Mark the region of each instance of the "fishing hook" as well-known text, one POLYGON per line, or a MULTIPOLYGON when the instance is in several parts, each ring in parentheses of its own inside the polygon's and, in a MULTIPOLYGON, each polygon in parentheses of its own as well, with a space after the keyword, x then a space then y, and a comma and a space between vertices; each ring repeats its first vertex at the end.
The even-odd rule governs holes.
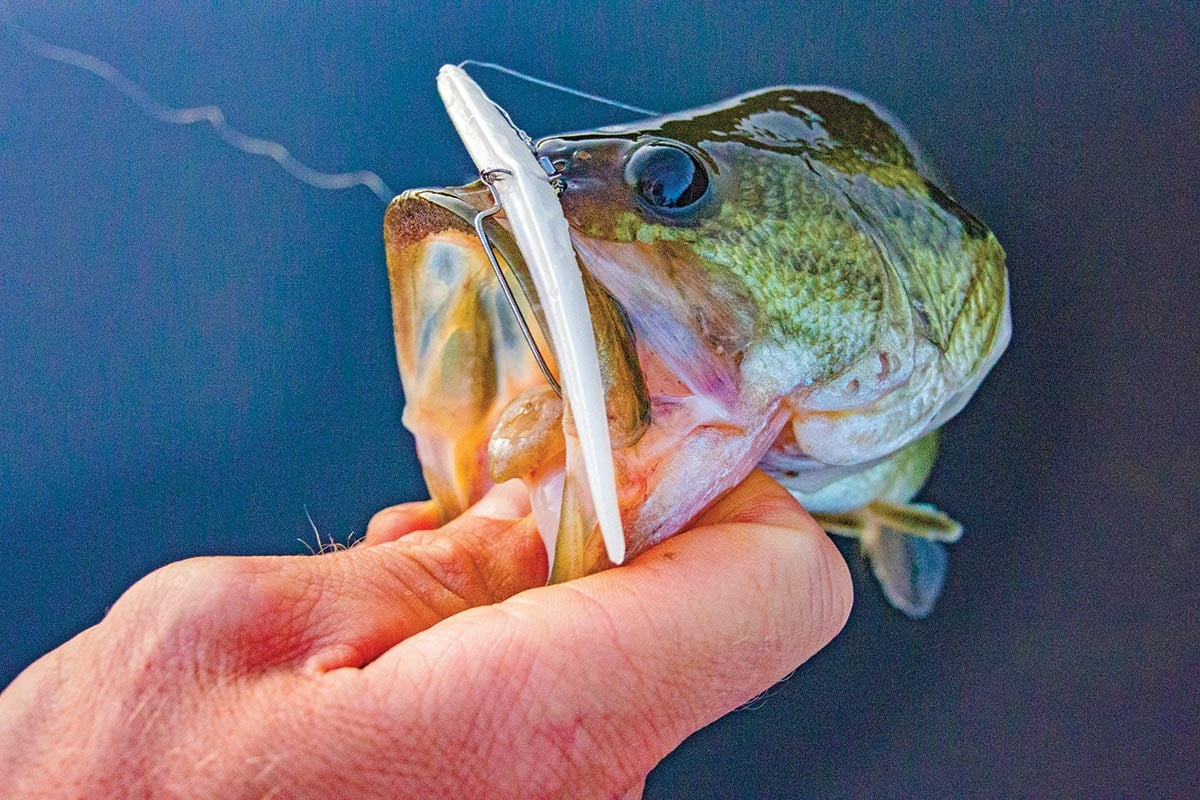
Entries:
POLYGON ((507 301, 516 318, 520 330, 540 370, 555 393, 562 397, 561 385, 553 375, 534 338, 530 327, 521 310, 511 287, 494 253, 492 244, 483 226, 484 221, 501 210, 502 204, 493 182, 500 176, 511 176, 512 172, 506 169, 494 168, 480 172, 480 178, 488 188, 493 198, 493 206, 477 213, 473 221, 475 231, 482 244, 486 255, 495 273, 507 301))

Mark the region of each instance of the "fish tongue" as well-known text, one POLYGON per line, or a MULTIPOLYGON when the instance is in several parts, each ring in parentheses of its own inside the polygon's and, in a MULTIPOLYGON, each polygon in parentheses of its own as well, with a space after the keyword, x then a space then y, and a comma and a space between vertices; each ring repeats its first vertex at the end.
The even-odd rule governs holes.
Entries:
POLYGON ((582 471, 609 559, 617 565, 625 559, 625 542, 620 517, 602 381, 585 291, 558 198, 531 149, 498 108, 462 69, 448 64, 439 71, 438 87, 449 116, 479 170, 507 170, 508 175, 499 177, 494 184, 512 228, 513 235, 530 268, 549 326, 549 335, 561 371, 564 394, 578 429, 582 471))
POLYGON ((562 460, 565 449, 563 417, 564 404, 549 385, 542 384, 527 391, 517 397, 503 410, 489 439, 488 452, 489 477, 497 484, 515 478, 524 478, 535 484, 534 473, 562 460))

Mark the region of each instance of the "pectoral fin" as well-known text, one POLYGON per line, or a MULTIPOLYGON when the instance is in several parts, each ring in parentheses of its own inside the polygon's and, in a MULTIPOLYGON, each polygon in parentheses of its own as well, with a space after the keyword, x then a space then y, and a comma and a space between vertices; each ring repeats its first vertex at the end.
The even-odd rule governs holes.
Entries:
POLYGON ((870 514, 876 518, 883 527, 911 536, 932 541, 951 543, 958 541, 962 534, 962 525, 930 504, 918 503, 897 504, 884 501, 873 501, 868 508, 870 514))

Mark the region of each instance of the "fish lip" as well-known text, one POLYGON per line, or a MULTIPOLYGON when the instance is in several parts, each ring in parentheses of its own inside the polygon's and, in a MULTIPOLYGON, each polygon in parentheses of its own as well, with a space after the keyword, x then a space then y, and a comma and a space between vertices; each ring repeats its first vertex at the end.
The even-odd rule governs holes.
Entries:
MULTIPOLYGON (((474 234, 474 221, 478 214, 489 209, 493 202, 491 194, 481 180, 465 186, 409 189, 402 192, 390 202, 385 215, 385 236, 392 246, 403 247, 416 244, 434 232, 451 229, 474 234)), ((493 218, 504 221, 500 212, 493 218)))
POLYGON ((478 214, 491 208, 494 203, 491 193, 482 181, 477 181, 461 186, 412 189, 404 191, 397 199, 400 201, 416 199, 430 203, 446 210, 469 226, 473 226, 474 220, 478 214))

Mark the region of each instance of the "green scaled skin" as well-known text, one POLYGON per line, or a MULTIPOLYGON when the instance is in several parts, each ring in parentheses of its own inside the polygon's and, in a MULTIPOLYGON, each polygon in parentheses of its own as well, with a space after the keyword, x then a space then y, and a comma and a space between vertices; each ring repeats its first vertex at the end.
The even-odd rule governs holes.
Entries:
POLYGON ((733 408, 746 408, 751 397, 779 397, 790 418, 759 464, 791 490, 834 533, 857 536, 890 601, 912 617, 929 613, 944 581, 947 560, 941 543, 958 539, 960 526, 931 507, 910 503, 934 464, 937 428, 960 410, 1007 344, 1010 332, 1004 252, 992 233, 958 203, 900 124, 862 97, 827 88, 780 87, 746 95, 716 106, 623 127, 544 140, 538 147, 563 174, 562 202, 582 261, 628 312, 640 344, 666 359, 691 390, 733 408), (638 195, 637 151, 662 144, 684 148, 704 168, 708 183, 704 196, 682 208, 661 209, 638 195))

